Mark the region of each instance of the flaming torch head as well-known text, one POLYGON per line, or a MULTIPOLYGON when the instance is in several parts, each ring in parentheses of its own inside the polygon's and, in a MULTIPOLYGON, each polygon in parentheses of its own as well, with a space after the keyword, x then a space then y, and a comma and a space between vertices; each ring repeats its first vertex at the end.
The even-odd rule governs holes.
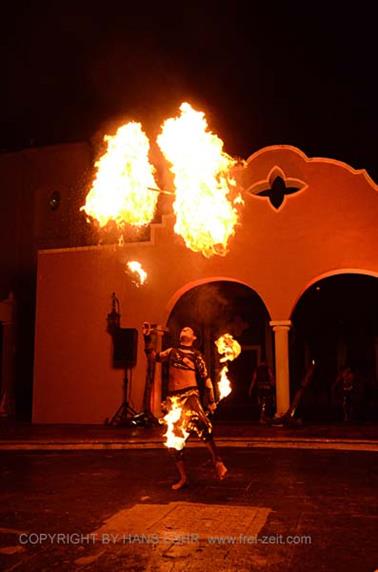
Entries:
POLYGON ((232 361, 240 355, 241 351, 241 347, 239 343, 235 340, 231 334, 226 333, 215 341, 219 354, 223 356, 220 360, 220 362, 232 361))
POLYGON ((138 287, 144 284, 147 278, 147 273, 142 267, 141 263, 137 261, 129 261, 127 264, 128 271, 133 275, 133 280, 134 284, 138 287))

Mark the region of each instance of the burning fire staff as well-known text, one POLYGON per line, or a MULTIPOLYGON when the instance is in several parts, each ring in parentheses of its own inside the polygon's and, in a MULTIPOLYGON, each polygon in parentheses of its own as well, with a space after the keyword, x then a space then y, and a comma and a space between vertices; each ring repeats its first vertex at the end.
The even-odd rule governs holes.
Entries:
POLYGON ((160 362, 168 362, 169 374, 167 400, 162 404, 167 412, 164 418, 168 428, 166 435, 168 440, 167 445, 171 454, 175 461, 179 475, 179 480, 171 486, 173 490, 179 490, 189 484, 184 462, 184 448, 187 437, 192 433, 196 433, 198 437, 202 439, 208 448, 218 477, 221 481, 226 475, 228 471, 219 454, 213 436, 213 430, 212 425, 204 410, 200 400, 200 385, 204 386, 210 412, 214 412, 216 408, 213 386, 208 374, 205 362, 200 352, 193 348, 193 344, 196 339, 193 329, 185 326, 180 332, 179 341, 179 346, 175 348, 169 348, 164 351, 156 353, 152 347, 150 335, 145 327, 143 331, 145 339, 145 349, 148 359, 160 362))

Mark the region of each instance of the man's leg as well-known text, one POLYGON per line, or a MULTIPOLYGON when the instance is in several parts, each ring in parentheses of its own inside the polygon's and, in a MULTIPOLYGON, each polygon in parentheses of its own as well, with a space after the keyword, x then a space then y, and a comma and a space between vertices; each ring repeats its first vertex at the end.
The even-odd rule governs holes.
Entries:
POLYGON ((220 456, 216 445, 213 437, 210 434, 204 441, 209 451, 214 465, 216 470, 217 475, 220 480, 224 479, 228 471, 227 467, 224 464, 220 456))
POLYGON ((190 409, 192 413, 191 425, 197 434, 206 445, 210 453, 217 475, 220 480, 224 479, 228 471, 221 458, 215 443, 212 432, 212 423, 206 415, 197 396, 190 399, 190 409))
POLYGON ((179 480, 171 486, 171 490, 180 490, 188 484, 188 480, 185 467, 184 458, 184 450, 177 451, 176 449, 169 449, 170 453, 174 460, 179 474, 179 480))

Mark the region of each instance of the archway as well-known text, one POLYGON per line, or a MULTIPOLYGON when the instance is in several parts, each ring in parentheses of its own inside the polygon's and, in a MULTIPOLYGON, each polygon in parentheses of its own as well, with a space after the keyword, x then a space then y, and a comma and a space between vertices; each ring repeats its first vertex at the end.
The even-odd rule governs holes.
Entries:
POLYGON ((376 419, 376 382, 378 374, 378 278, 364 274, 346 273, 322 278, 308 287, 299 300, 292 314, 292 327, 290 354, 290 374, 292 395, 299 384, 310 362, 315 359, 316 364, 315 375, 301 406, 303 416, 314 421, 337 421, 342 418, 340 404, 335 394, 334 384, 338 374, 343 367, 350 366, 356 374, 359 388, 356 392, 354 421, 367 421, 376 419))
POLYGON ((224 280, 217 280, 193 287, 182 295, 176 302, 171 312, 167 323, 169 334, 163 343, 166 347, 176 343, 179 331, 185 325, 190 325, 199 333, 198 348, 204 354, 213 383, 218 381, 219 359, 214 342, 221 335, 229 331, 242 346, 242 354, 229 365, 229 375, 232 386, 232 393, 219 404, 217 415, 222 420, 251 420, 258 417, 257 407, 248 397, 248 391, 254 369, 261 360, 266 359, 272 366, 274 362, 272 333, 269 324, 269 315, 263 301, 254 290, 241 283, 224 280))

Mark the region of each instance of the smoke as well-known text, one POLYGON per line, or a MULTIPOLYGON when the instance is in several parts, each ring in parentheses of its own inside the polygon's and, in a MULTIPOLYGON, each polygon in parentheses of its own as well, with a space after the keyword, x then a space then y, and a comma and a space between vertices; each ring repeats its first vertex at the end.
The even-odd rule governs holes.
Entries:
POLYGON ((245 329, 249 327, 249 323, 240 315, 236 307, 236 294, 238 285, 227 284, 219 283, 210 283, 194 288, 188 292, 180 299, 171 315, 169 322, 169 328, 172 335, 177 336, 179 330, 184 326, 190 326, 203 335, 211 334, 214 338, 227 332, 235 336, 239 336, 245 329), (227 286, 231 287, 229 292, 227 286))
POLYGON ((214 284, 206 284, 199 288, 198 293, 193 291, 193 299, 191 307, 192 309, 194 319, 205 326, 210 326, 224 320, 228 315, 230 308, 229 300, 226 297, 221 291, 220 285, 214 284))

